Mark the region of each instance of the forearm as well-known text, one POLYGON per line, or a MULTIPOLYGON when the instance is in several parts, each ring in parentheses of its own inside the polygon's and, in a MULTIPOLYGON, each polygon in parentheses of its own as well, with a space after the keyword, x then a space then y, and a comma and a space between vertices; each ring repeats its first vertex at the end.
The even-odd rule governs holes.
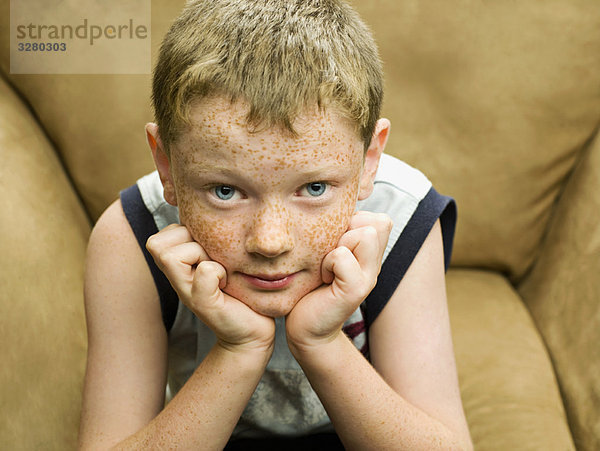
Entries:
POLYGON ((115 449, 145 449, 158 447, 165 448, 219 450, 225 446, 246 405, 261 377, 271 354, 272 349, 242 352, 226 349, 217 343, 179 392, 160 414, 143 429, 118 445, 115 449))
POLYGON ((462 439, 441 423, 405 400, 387 384, 345 335, 341 334, 331 342, 312 348, 299 348, 290 346, 294 355, 300 364, 327 411, 337 432, 347 449, 394 449, 470 449, 469 438, 462 439))

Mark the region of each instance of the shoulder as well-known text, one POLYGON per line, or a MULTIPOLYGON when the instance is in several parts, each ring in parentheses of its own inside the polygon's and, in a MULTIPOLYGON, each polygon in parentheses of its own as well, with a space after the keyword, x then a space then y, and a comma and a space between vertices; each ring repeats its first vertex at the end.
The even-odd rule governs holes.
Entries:
POLYGON ((93 227, 88 246, 88 256, 97 257, 101 256, 109 250, 119 250, 118 257, 124 257, 133 250, 133 244, 136 244, 136 240, 123 211, 121 200, 117 199, 103 213, 93 227))
POLYGON ((377 285, 367 299, 366 308, 367 323, 371 324, 388 301, 412 264, 417 254, 438 222, 441 232, 442 256, 446 269, 450 261, 456 222, 456 205, 452 198, 438 193, 432 185, 431 181, 420 171, 393 157, 384 154, 378 170, 372 195, 358 205, 360 209, 389 214, 394 224, 385 250, 383 263, 377 285))
POLYGON ((437 211, 431 211, 430 205, 432 201, 439 201, 440 197, 433 187, 431 182, 423 173, 400 160, 387 154, 383 154, 380 163, 374 182, 374 188, 372 194, 366 199, 358 202, 357 209, 388 214, 394 223, 384 257, 385 259, 408 225, 421 225, 424 215, 428 220, 427 226, 431 227, 439 215, 437 211))
POLYGON ((414 251, 404 255, 409 255, 413 258, 437 220, 441 221, 446 266, 449 262, 456 222, 456 205, 453 198, 440 194, 433 186, 431 181, 419 170, 392 156, 383 154, 375 179, 373 193, 366 199, 358 203, 357 209, 389 214, 393 222, 393 227, 384 256, 386 260, 395 246, 405 248, 409 245, 414 251))
POLYGON ((164 198, 163 193, 163 188, 157 170, 137 180, 137 183, 122 191, 120 197, 123 209, 129 222, 136 232, 150 233, 145 228, 156 229, 153 233, 165 227, 170 224, 179 222, 178 208, 167 203, 164 198), (138 226, 142 229, 137 230, 138 226))
POLYGON ((121 200, 117 199, 103 212, 94 226, 92 232, 90 239, 90 245, 100 242, 119 240, 126 242, 135 238, 123 211, 121 200))
POLYGON ((136 262, 139 248, 136 238, 123 210, 121 200, 117 199, 105 210, 93 227, 88 247, 88 254, 92 253, 92 256, 101 256, 105 254, 110 254, 111 259, 117 262, 125 259, 132 263, 136 262))
POLYGON ((86 305, 90 307, 90 302, 97 303, 101 302, 105 305, 111 302, 100 293, 107 295, 112 294, 113 298, 124 296, 133 299, 158 299, 158 295, 149 269, 135 235, 124 213, 120 199, 116 200, 107 209, 98 220, 93 229, 90 238, 87 251, 85 284, 86 294, 86 305))

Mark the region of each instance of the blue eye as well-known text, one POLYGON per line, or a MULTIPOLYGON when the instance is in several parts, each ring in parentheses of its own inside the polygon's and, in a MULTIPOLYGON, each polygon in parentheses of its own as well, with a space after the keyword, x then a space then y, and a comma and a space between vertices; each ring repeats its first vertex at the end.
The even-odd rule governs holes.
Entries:
POLYGON ((324 182, 311 182, 306 185, 306 190, 309 195, 314 197, 321 196, 325 192, 327 188, 327 184, 324 182))
POLYGON ((234 196, 236 191, 233 187, 226 185, 220 185, 213 188, 215 196, 222 200, 229 200, 234 196))

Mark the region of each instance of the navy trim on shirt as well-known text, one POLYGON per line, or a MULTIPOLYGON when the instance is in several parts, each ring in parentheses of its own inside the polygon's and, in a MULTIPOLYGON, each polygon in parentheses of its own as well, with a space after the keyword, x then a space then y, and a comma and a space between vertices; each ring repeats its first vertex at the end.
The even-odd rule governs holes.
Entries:
POLYGON ((158 267, 154 261, 151 255, 146 248, 146 242, 150 236, 158 232, 153 216, 147 208, 141 196, 141 194, 137 185, 133 185, 120 192, 120 196, 123 210, 128 221, 134 233, 152 274, 160 299, 162 318, 167 331, 169 331, 174 323, 179 301, 177 294, 164 274, 158 267))
POLYGON ((438 218, 441 224, 443 241, 445 270, 449 267, 457 216, 457 211, 454 199, 440 194, 432 187, 424 198, 419 203, 414 213, 400 235, 382 266, 377 284, 366 299, 365 319, 367 330, 385 306, 398 286, 438 218))

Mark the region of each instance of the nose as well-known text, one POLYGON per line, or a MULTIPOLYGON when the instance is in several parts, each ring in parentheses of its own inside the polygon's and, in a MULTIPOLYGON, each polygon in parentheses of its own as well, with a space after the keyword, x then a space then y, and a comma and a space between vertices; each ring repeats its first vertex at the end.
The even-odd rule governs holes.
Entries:
POLYGON ((249 231, 245 245, 247 253, 259 254, 266 257, 272 258, 292 250, 294 246, 294 241, 291 231, 290 216, 282 205, 278 203, 272 202, 267 204, 257 212, 251 220, 249 231))

